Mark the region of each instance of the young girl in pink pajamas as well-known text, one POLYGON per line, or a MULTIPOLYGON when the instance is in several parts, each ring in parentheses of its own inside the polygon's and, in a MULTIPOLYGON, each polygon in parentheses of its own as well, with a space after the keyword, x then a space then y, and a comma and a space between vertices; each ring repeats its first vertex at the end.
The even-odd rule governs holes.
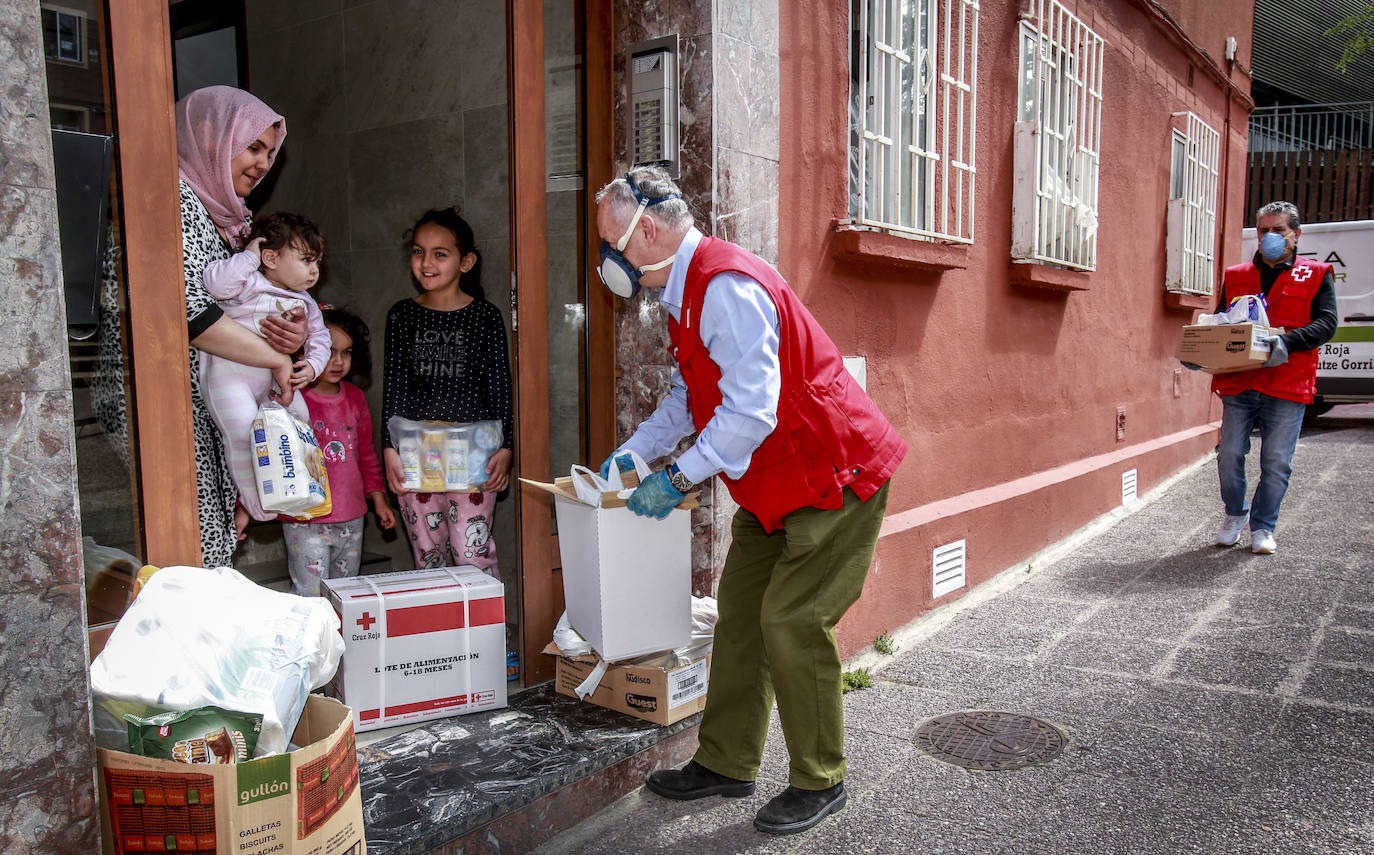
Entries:
POLYGON ((309 422, 319 442, 329 481, 332 506, 331 513, 305 522, 283 522, 283 530, 293 594, 317 597, 321 579, 355 576, 359 573, 364 525, 369 499, 382 529, 393 529, 396 520, 385 496, 382 471, 373 438, 372 417, 362 390, 349 379, 370 380, 371 372, 367 327, 358 317, 338 309, 325 308, 322 316, 331 339, 329 359, 318 381, 301 394, 309 410, 309 422))
MULTIPOLYGON (((288 394, 319 378, 329 358, 330 338, 319 309, 307 292, 319 279, 319 261, 324 253, 324 238, 313 222, 301 216, 282 212, 265 217, 253 224, 245 250, 204 267, 203 285, 228 316, 256 333, 266 317, 305 318, 308 327, 303 359, 294 363, 288 394)), ((242 540, 249 517, 261 521, 277 519, 277 513, 264 511, 258 497, 254 467, 254 445, 251 431, 259 406, 267 401, 273 382, 271 370, 240 363, 202 351, 200 357, 201 386, 205 402, 222 436, 231 476, 239 494, 234 520, 238 539, 242 540)), ((304 423, 308 418, 306 405, 289 394, 281 395, 289 411, 304 423)))
POLYGON ((513 455, 513 416, 511 380, 505 323, 497 306, 485 300, 480 281, 480 261, 471 227, 453 208, 426 211, 408 234, 412 277, 420 294, 397 302, 388 312, 384 340, 383 454, 387 480, 397 499, 418 568, 472 565, 499 579, 495 542, 492 538, 492 516, 498 492, 507 488, 513 455), (502 446, 493 452, 486 466, 487 479, 478 492, 413 492, 406 489, 401 460, 388 426, 392 415, 416 421, 463 423, 499 418, 502 425, 502 446))

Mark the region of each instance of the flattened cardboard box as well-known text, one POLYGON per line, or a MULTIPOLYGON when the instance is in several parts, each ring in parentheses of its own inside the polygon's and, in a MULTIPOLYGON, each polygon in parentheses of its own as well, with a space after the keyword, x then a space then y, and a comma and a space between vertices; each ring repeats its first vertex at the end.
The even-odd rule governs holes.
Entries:
POLYGON ((333 699, 310 695, 292 739, 298 750, 235 764, 185 764, 99 748, 97 752, 103 855, 152 852, 178 852, 202 855, 362 855, 366 852, 352 711, 333 699))
POLYGON ((1181 361, 1197 364, 1210 374, 1236 373, 1261 367, 1270 355, 1270 346, 1262 339, 1283 330, 1245 322, 1245 324, 1187 325, 1182 328, 1176 356, 1181 361))
POLYGON ((689 642, 691 631, 691 549, 690 508, 698 507, 698 493, 690 493, 662 521, 632 513, 615 493, 604 493, 601 508, 586 504, 579 499, 571 478, 560 478, 551 484, 521 478, 522 482, 554 494, 566 608, 571 625, 604 659, 615 661, 678 648, 689 642))
POLYGON ((324 580, 324 593, 339 616, 346 649, 331 686, 335 695, 353 707, 357 732, 507 706, 504 587, 500 581, 471 566, 408 571, 324 580))
MULTIPOLYGON (((706 656, 670 670, 660 667, 611 664, 593 693, 585 701, 662 725, 671 724, 704 709, 709 679, 711 655, 706 656)), ((562 654, 556 645, 551 643, 542 651, 557 658, 555 684, 557 693, 576 698, 576 688, 587 678, 599 660, 593 656, 568 657, 562 654)))

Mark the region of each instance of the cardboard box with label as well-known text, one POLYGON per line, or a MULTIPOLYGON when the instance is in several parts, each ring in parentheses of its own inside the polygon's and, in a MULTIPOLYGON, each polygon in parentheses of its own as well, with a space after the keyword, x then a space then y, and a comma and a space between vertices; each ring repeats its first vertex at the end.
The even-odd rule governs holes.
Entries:
POLYGON ((298 749, 234 764, 186 764, 100 748, 96 754, 104 855, 152 852, 182 852, 200 855, 255 855, 268 852, 294 855, 363 855, 365 844, 352 711, 333 699, 310 695, 291 740, 298 749))
POLYGON ((1267 337, 1282 332, 1282 328, 1274 328, 1252 323, 1243 324, 1189 325, 1183 327, 1176 353, 1178 360, 1199 365, 1209 374, 1232 373, 1260 368, 1270 356, 1270 345, 1263 340, 1267 337))
MULTIPOLYGON (((613 664, 609 666, 593 693, 584 700, 661 725, 671 724, 704 709, 709 679, 711 655, 669 669, 649 665, 613 664)), ((599 660, 596 656, 569 657, 561 654, 557 646, 550 643, 543 652, 557 657, 555 684, 557 693, 578 698, 576 689, 593 671, 599 660)))
POLYGON ((559 478, 552 484, 521 479, 525 483, 554 494, 566 608, 571 625, 605 660, 614 661, 678 648, 687 643, 691 634, 691 538, 689 509, 697 506, 697 493, 690 494, 662 520, 636 515, 626 507, 626 500, 613 492, 603 494, 600 508, 586 503, 579 495, 570 478, 559 478))
POLYGON ((335 694, 353 707, 358 732, 507 706, 504 587, 500 581, 471 566, 408 571, 324 580, 325 595, 340 617, 345 651, 332 685, 335 694))

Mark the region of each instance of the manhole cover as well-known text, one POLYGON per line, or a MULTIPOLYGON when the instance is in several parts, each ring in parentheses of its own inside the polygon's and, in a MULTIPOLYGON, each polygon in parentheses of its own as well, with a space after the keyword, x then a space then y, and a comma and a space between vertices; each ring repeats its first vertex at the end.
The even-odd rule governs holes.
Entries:
POLYGON ((1067 738, 1057 727, 1045 721, 1024 715, 998 711, 972 710, 938 716, 920 724, 915 731, 915 747, 934 758, 968 769, 990 771, 1018 769, 1047 762, 1061 754, 1067 738))

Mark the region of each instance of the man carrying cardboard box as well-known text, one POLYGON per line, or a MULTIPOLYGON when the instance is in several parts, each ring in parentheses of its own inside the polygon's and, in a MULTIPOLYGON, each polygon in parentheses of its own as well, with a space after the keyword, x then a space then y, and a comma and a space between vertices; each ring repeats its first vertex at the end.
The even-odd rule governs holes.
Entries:
POLYGON ((1336 333, 1337 321, 1334 281, 1330 265, 1297 256, 1296 248, 1301 231, 1297 207, 1281 200, 1258 209, 1256 230, 1260 248, 1252 260, 1226 269, 1217 310, 1223 312, 1230 300, 1243 295, 1263 294, 1270 324, 1287 330, 1268 338, 1272 354, 1260 369, 1212 376, 1212 389, 1223 401, 1223 416, 1217 461, 1225 518, 1215 538, 1218 546, 1234 546, 1248 522, 1252 549, 1255 554, 1273 554, 1277 548, 1274 533, 1281 503, 1290 481, 1291 462, 1307 405, 1314 400, 1318 349, 1336 333), (1258 424, 1261 434, 1261 474, 1252 502, 1248 504, 1245 465, 1252 430, 1258 424))
POLYGON ((845 368, 839 351, 775 269, 741 247, 699 233, 678 188, 663 169, 639 166, 597 193, 602 279, 619 297, 632 298, 640 287, 660 288, 677 365, 668 396, 625 444, 600 467, 604 476, 621 451, 633 450, 649 461, 674 450, 681 439, 695 431, 696 442, 673 463, 644 480, 628 500, 632 512, 662 518, 698 483, 720 474, 739 506, 719 587, 712 671, 696 756, 682 769, 653 772, 646 783, 652 792, 675 799, 752 795, 775 696, 790 757, 790 785, 758 812, 754 826, 768 833, 789 833, 806 829, 845 806, 841 664, 832 629, 862 590, 888 497, 888 482, 907 446, 845 368))

